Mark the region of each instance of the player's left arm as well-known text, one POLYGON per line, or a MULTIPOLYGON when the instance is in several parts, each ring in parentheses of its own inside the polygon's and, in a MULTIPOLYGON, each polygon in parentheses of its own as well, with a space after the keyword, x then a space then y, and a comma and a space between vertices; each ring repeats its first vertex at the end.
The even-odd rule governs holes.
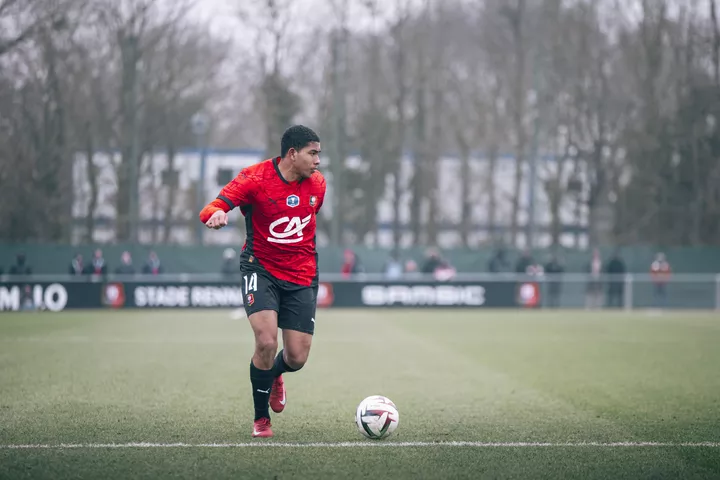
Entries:
POLYGON ((326 192, 326 182, 324 177, 320 176, 318 183, 318 201, 315 213, 318 214, 323 204, 326 192))

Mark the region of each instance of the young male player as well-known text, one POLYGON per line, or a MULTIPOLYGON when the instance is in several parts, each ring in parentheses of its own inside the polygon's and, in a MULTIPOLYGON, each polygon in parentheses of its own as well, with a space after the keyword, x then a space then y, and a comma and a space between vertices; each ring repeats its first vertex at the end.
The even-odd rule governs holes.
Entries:
POLYGON ((247 236, 240 259, 245 310, 255 336, 255 351, 250 364, 250 378, 252 386, 255 415, 252 437, 273 437, 268 406, 279 413, 286 407, 286 394, 282 373, 300 370, 307 360, 314 330, 318 282, 317 256, 315 240, 316 216, 324 200, 326 185, 324 178, 317 170, 319 165, 320 141, 316 133, 305 126, 297 125, 286 130, 281 139, 281 155, 246 168, 220 191, 218 197, 200 212, 200 219, 208 228, 219 229, 228 224, 227 212, 238 206, 246 220, 247 236), (276 356, 278 328, 282 329, 284 348, 276 356))

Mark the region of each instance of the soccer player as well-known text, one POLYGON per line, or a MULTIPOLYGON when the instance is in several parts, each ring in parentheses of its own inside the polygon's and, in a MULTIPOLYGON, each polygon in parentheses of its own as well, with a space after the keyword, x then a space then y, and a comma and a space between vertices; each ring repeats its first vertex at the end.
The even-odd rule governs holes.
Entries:
POLYGON ((255 337, 255 351, 250 364, 250 376, 255 412, 255 419, 252 437, 273 437, 268 406, 277 414, 286 407, 286 393, 282 374, 300 370, 307 361, 314 331, 318 281, 317 255, 315 239, 316 217, 323 203, 326 190, 325 180, 318 170, 321 147, 318 135, 306 126, 297 125, 289 128, 282 136, 280 156, 266 160, 244 169, 220 191, 218 197, 200 212, 200 219, 208 228, 217 229, 227 226, 229 210, 239 207, 247 225, 247 238, 240 257, 244 306, 255 337), (282 330, 284 349, 277 353, 278 327, 282 330))

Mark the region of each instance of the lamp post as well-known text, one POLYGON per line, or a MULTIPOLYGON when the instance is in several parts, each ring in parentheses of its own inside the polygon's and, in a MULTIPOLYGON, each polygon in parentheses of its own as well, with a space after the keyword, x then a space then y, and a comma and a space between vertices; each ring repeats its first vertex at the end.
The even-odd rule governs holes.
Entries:
MULTIPOLYGON (((197 187, 197 196, 196 200, 198 212, 203 208, 205 201, 206 160, 207 154, 207 134, 209 130, 210 119, 208 115, 203 112, 197 112, 191 118, 191 126, 199 156, 199 167, 197 187)), ((196 242, 199 246, 203 244, 203 226, 196 222, 196 242)))

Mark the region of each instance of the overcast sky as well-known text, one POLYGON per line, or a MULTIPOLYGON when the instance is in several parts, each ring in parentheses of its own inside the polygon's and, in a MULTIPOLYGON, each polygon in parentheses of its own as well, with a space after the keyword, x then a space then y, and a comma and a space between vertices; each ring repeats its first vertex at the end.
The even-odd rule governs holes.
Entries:
MULTIPOLYGON (((302 24, 322 30, 333 24, 336 18, 333 5, 339 5, 346 1, 349 6, 353 30, 371 28, 372 24, 368 10, 361 5, 368 0, 275 0, 293 10, 293 14, 302 24)), ((237 15, 241 10, 252 16, 266 0, 195 0, 198 14, 211 22, 214 33, 231 34, 239 40, 249 41, 238 26, 237 15)), ((619 8, 623 10, 626 16, 626 21, 636 21, 641 17, 642 5, 641 0, 605 0, 601 9, 610 23, 614 23, 618 20, 612 20, 619 8)), ((392 18, 400 5, 405 4, 415 7, 428 3, 443 2, 443 0, 375 0, 382 17, 392 18)), ((669 0, 668 7, 670 16, 675 18, 681 6, 694 8, 696 16, 708 16, 707 2, 698 0, 669 0)), ((564 0, 569 3, 589 0, 564 0)), ((477 3, 472 0, 465 0, 469 4, 477 3)))
MULTIPOLYGON (((349 8, 349 15, 352 20, 351 29, 358 30, 372 28, 372 21, 367 9, 361 5, 367 0, 279 0, 278 3, 287 5, 301 24, 314 29, 323 30, 337 21, 333 5, 339 5, 347 1, 349 8)), ((196 0, 196 9, 201 18, 210 20, 214 29, 219 33, 232 33, 235 38, 243 39, 243 33, 238 27, 237 17, 239 11, 243 11, 251 17, 260 10, 260 5, 264 4, 266 0, 196 0)), ((417 6, 429 0, 376 0, 379 12, 384 18, 392 18, 397 10, 399 4, 407 4, 411 6, 417 6)), ((430 3, 443 1, 441 0, 430 0, 430 3)))

